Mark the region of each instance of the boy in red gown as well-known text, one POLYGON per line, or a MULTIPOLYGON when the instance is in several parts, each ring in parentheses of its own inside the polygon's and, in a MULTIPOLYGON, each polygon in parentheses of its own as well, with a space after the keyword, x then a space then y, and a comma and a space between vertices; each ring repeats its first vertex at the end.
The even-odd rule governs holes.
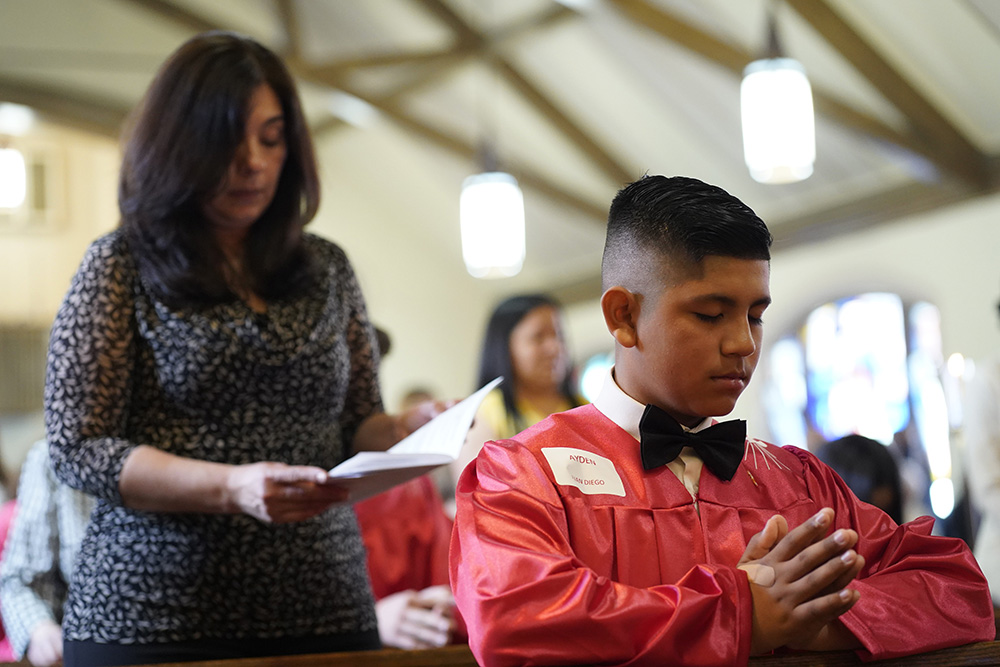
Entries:
POLYGON ((745 421, 715 422, 731 411, 754 371, 761 350, 763 313, 769 304, 769 231, 745 204, 721 189, 690 178, 648 176, 620 191, 611 206, 602 270, 602 311, 615 343, 615 367, 594 404, 555 415, 509 440, 488 443, 459 480, 450 562, 456 602, 467 623, 472 650, 481 665, 726 665, 747 663, 749 656, 784 648, 811 650, 856 649, 864 658, 888 658, 984 640, 995 636, 988 585, 963 541, 931 536, 932 519, 926 517, 898 527, 884 512, 857 500, 839 478, 809 452, 745 437, 745 421))

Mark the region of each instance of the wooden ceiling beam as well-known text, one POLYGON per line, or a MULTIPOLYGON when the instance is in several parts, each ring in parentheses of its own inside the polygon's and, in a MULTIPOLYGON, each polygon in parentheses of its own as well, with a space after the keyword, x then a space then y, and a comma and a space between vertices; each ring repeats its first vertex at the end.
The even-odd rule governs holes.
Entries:
MULTIPOLYGON (((486 44, 456 43, 443 48, 414 51, 391 51, 335 60, 321 65, 312 65, 319 70, 338 75, 345 75, 354 70, 375 67, 413 64, 434 66, 434 77, 422 77, 424 81, 421 86, 429 84, 447 74, 452 67, 464 61, 469 56, 482 55, 486 44)), ((500 30, 493 36, 492 43, 496 46, 513 39, 522 38, 528 33, 544 29, 562 20, 577 15, 573 10, 561 5, 556 5, 535 15, 500 30)), ((407 85, 400 89, 404 94, 415 89, 414 85, 407 85)))
POLYGON ((912 133, 929 147, 925 155, 963 180, 975 189, 987 188, 991 180, 986 157, 957 128, 856 30, 833 9, 827 0, 786 0, 788 4, 820 34, 836 51, 860 73, 891 103, 905 116, 912 126, 912 133))
POLYGON ((195 32, 201 32, 225 29, 225 27, 186 10, 166 0, 128 0, 131 4, 136 5, 152 12, 159 16, 172 22, 177 25, 195 32))
POLYGON ((321 65, 311 65, 314 71, 323 72, 328 76, 346 76, 355 70, 388 66, 409 65, 432 66, 448 66, 457 59, 461 59, 474 53, 474 49, 468 45, 462 44, 456 44, 443 48, 416 51, 390 51, 382 53, 373 53, 353 58, 339 59, 334 62, 321 65))
POLYGON ((815 243, 867 229, 888 224, 987 194, 988 190, 979 191, 971 195, 967 188, 958 187, 952 178, 949 182, 913 182, 863 198, 854 200, 816 212, 798 215, 793 219, 781 221, 773 226, 775 233, 775 252, 809 243, 815 243))
MULTIPOLYGON (((746 65, 757 59, 758 55, 735 47, 691 23, 645 0, 613 0, 614 5, 634 23, 644 26, 674 43, 715 63, 741 77, 746 65)), ((952 173, 965 180, 981 181, 982 175, 977 168, 973 175, 967 166, 951 159, 922 137, 912 132, 902 133, 871 115, 859 111, 820 89, 813 83, 814 106, 818 114, 851 130, 878 140, 888 142, 906 151, 918 154, 934 163, 942 171, 952 173)), ((791 0, 792 4, 819 5, 813 0, 791 0)))
MULTIPOLYGON (((436 51, 440 56, 440 60, 431 59, 429 51, 424 62, 418 63, 422 65, 403 82, 384 95, 377 96, 385 103, 390 103, 412 93, 430 86, 449 75, 453 68, 464 62, 470 55, 480 55, 485 47, 481 45, 472 47, 472 51, 466 51, 469 47, 456 45, 447 53, 436 51)), ((577 14, 563 5, 556 5, 538 14, 506 27, 498 32, 494 39, 494 44, 501 44, 509 40, 521 37, 530 32, 547 28, 561 20, 577 14)), ((301 64, 303 68, 316 73, 322 77, 345 77, 355 68, 370 66, 377 66, 378 62, 362 59, 352 68, 350 60, 338 61, 320 66, 301 64)), ((346 126, 336 118, 322 124, 322 132, 329 132, 346 126)), ((400 64, 417 62, 412 59, 406 60, 407 54, 396 54, 400 64)), ((393 54, 386 54, 386 60, 394 60, 393 54)), ((381 64, 396 64, 387 62, 381 64)))
POLYGON ((301 59, 302 53, 301 43, 302 45, 301 31, 299 27, 298 14, 295 4, 295 0, 273 0, 274 6, 282 26, 283 31, 286 37, 286 41, 285 56, 291 59, 301 59))
POLYGON ((0 78, 0 100, 29 106, 37 111, 44 117, 65 125, 115 139, 119 137, 123 124, 129 113, 129 108, 115 102, 82 93, 73 94, 61 89, 50 88, 6 78, 0 78))
MULTIPOLYGON (((604 227, 607 209, 568 191, 534 170, 522 166, 511 169, 521 185, 544 195, 557 203, 565 205, 582 213, 595 223, 604 227)), ((431 127, 398 109, 380 107, 380 109, 405 129, 458 156, 470 160, 478 159, 479 148, 454 136, 431 127)))
POLYGON ((473 28, 449 6, 441 0, 417 0, 421 5, 449 27, 454 32, 459 43, 472 45, 490 55, 490 60, 495 63, 498 71, 521 95, 531 105, 564 136, 585 155, 615 184, 624 184, 634 179, 634 174, 618 161, 587 132, 577 124, 515 66, 499 52, 490 39, 473 28))
MULTIPOLYGON (((293 61, 288 64, 294 76, 302 80, 340 89, 372 105, 412 134, 419 136, 464 159, 475 159, 478 149, 458 138, 434 128, 404 112, 399 104, 374 98, 361 91, 353 89, 341 77, 328 74, 323 77, 319 71, 304 69, 301 62, 293 61)), ((557 202, 573 208, 603 226, 606 213, 603 207, 566 190, 538 173, 526 168, 512 169, 521 184, 534 190, 557 202)), ((222 27, 209 22, 163 0, 131 0, 164 17, 188 27, 199 25, 201 30, 221 29, 222 27)))

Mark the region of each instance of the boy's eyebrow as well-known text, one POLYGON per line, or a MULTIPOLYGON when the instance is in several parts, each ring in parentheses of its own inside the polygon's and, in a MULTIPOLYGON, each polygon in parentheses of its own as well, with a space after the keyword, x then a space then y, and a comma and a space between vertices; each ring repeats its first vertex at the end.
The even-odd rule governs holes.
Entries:
MULTIPOLYGON (((732 307, 737 305, 737 301, 733 298, 724 294, 707 294, 694 297, 692 300, 696 302, 713 302, 732 307)), ((772 300, 770 296, 765 296, 758 299, 751 304, 751 307, 768 306, 771 304, 772 300)))

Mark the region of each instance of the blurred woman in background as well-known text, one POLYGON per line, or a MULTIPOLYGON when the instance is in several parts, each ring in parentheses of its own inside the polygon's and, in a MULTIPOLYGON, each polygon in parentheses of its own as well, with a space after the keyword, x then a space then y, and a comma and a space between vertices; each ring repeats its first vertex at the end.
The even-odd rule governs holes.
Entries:
POLYGON ((484 399, 460 456, 451 466, 452 479, 456 483, 461 471, 477 456, 484 442, 511 437, 551 414, 579 406, 584 402, 579 396, 575 386, 571 362, 562 330, 560 307, 555 300, 543 293, 511 296, 495 308, 488 322, 482 346, 477 386, 482 386, 501 375, 505 380, 484 399))

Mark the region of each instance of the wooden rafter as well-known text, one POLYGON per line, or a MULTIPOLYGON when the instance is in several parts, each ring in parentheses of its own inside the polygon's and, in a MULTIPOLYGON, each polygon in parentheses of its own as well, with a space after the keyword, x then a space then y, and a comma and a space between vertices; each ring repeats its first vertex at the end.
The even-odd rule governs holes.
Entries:
MULTIPOLYGON (((853 202, 775 222, 781 233, 776 250, 879 224, 1000 188, 1000 156, 982 156, 918 91, 898 88, 908 83, 896 74, 895 80, 888 64, 827 6, 828 0, 787 0, 812 26, 882 91, 911 120, 911 128, 895 128, 840 101, 836 96, 814 88, 814 100, 818 113, 848 129, 918 154, 934 163, 945 176, 945 182, 933 184, 913 184, 853 202), (949 154, 939 149, 943 145, 957 152, 949 154)), ((305 81, 338 88, 369 102, 410 134, 463 159, 475 159, 476 147, 407 113, 406 101, 413 92, 433 85, 470 58, 507 52, 502 41, 521 38, 528 29, 543 30, 552 23, 576 14, 565 6, 553 3, 547 11, 484 37, 465 23, 443 0, 411 0, 428 9, 455 33, 453 43, 443 48, 422 51, 374 53, 318 65, 305 63, 293 53, 288 55, 294 73, 305 81), (361 69, 407 63, 413 65, 404 81, 388 92, 376 94, 358 88, 362 84, 353 74, 361 69)), ((756 54, 741 50, 647 0, 610 0, 631 20, 739 75, 756 54)), ((603 225, 605 208, 554 183, 541 172, 513 169, 525 187, 583 213, 586 218, 603 225)), ((183 9, 169 0, 129 0, 195 32, 220 27, 183 9)), ((595 277, 565 288, 565 296, 591 294, 595 288, 595 277)), ((123 118, 126 110, 92 101, 92 114, 123 118)), ((518 86, 515 67, 502 73, 523 98, 530 100, 532 85, 518 86)), ((531 103, 551 121, 553 110, 543 110, 545 95, 531 103)), ((106 134, 116 133, 120 120, 106 122, 106 134)), ((278 3, 290 6, 294 0, 273 0, 278 3)), ((294 42, 286 17, 290 46, 294 42)), ((11 83, 0 81, 0 93, 11 83)), ((32 103, 44 109, 45 103, 32 103)), ((579 146, 578 139, 566 133, 579 146)))
POLYGON ((954 183, 945 184, 913 182, 863 198, 858 199, 811 214, 801 215, 780 224, 781 235, 775 239, 775 251, 811 243, 819 242, 878 225, 885 224, 970 199, 971 195, 965 189, 956 187, 954 183))
MULTIPOLYGON (((372 105, 414 135, 419 136, 464 159, 473 159, 477 154, 478 148, 458 138, 430 126, 404 111, 401 104, 375 98, 349 85, 342 77, 328 71, 305 68, 300 61, 290 61, 289 66, 295 76, 303 80, 339 89, 372 105)), ((578 195, 571 193, 544 176, 530 169, 519 167, 513 170, 522 184, 562 204, 578 210, 587 218, 603 225, 604 208, 578 195)), ((199 31, 225 28, 195 16, 165 0, 130 0, 184 26, 198 26, 199 31)))
POLYGON ((894 67, 824 0, 786 0, 806 21, 889 101, 907 118, 912 127, 910 132, 914 142, 924 143, 928 147, 921 152, 946 170, 951 172, 977 190, 987 187, 991 181, 986 156, 979 152, 965 136, 894 67))
POLYGON ((161 17, 181 26, 196 32, 224 29, 225 27, 179 7, 166 0, 128 0, 133 4, 148 9, 161 17))
POLYGON ((493 46, 488 38, 472 27, 449 6, 441 0, 417 0, 420 4, 448 26, 455 34, 458 42, 475 45, 479 49, 489 53, 498 70, 511 85, 562 134, 586 155, 614 183, 623 184, 633 179, 635 174, 612 157, 610 153, 574 121, 493 46))
POLYGON ((294 0, 274 0, 275 8, 281 22, 283 31, 286 37, 286 46, 285 53, 287 57, 296 60, 301 59, 302 54, 301 43, 302 45, 301 32, 299 27, 297 13, 294 0))
POLYGON ((460 44, 455 44, 446 48, 417 51, 392 51, 381 53, 369 54, 355 58, 341 59, 335 62, 322 65, 312 65, 310 69, 325 76, 341 77, 359 69, 400 65, 427 65, 435 67, 448 66, 452 61, 461 60, 473 53, 474 49, 468 45, 460 44))
MULTIPOLYGON (((416 83, 407 82, 389 95, 405 94, 430 84, 448 74, 451 68, 468 57, 483 55, 485 41, 477 44, 457 42, 445 48, 416 51, 391 51, 341 59, 314 66, 317 70, 337 75, 343 75, 359 69, 405 64, 433 65, 425 70, 430 76, 417 77, 416 83)), ((491 36, 490 45, 494 48, 500 48, 506 42, 524 37, 531 32, 543 30, 567 18, 576 16, 575 12, 567 7, 557 4, 537 14, 507 26, 491 36)))
POLYGON ((113 101, 81 93, 75 94, 69 93, 64 89, 56 89, 6 78, 0 78, 0 100, 7 101, 31 107, 55 121, 72 127, 112 138, 118 138, 123 123, 128 115, 129 108, 113 101))
MULTIPOLYGON (((759 56, 736 47, 691 23, 645 0, 614 0, 614 4, 635 23, 652 30, 668 40, 705 58, 740 76, 747 64, 759 56)), ((981 184, 984 177, 981 169, 977 167, 972 174, 968 165, 963 164, 913 132, 900 132, 879 120, 848 105, 813 85, 814 106, 817 112, 847 128, 878 140, 891 143, 902 149, 918 154, 934 163, 942 171, 952 173, 966 181, 981 184)), ((819 0, 789 0, 792 5, 811 7, 822 4, 819 0)), ((972 164, 981 164, 981 160, 974 158, 972 164)), ((834 35, 823 35, 828 39, 834 39, 834 35)), ((943 133, 939 126, 937 131, 943 133)))
MULTIPOLYGON (((482 53, 483 46, 463 44, 453 44, 449 49, 423 52, 393 52, 352 59, 340 59, 320 65, 297 63, 303 70, 314 74, 316 78, 341 79, 358 69, 396 64, 422 64, 407 79, 379 98, 383 104, 396 104, 398 100, 414 92, 428 88, 448 75, 453 68, 465 62, 468 57, 482 53)), ((576 14, 564 5, 556 5, 536 15, 512 24, 497 32, 492 42, 496 46, 513 39, 520 38, 532 31, 543 30, 560 21, 576 14)), ((337 118, 330 118, 317 124, 313 132, 320 135, 343 128, 347 124, 337 118)))

